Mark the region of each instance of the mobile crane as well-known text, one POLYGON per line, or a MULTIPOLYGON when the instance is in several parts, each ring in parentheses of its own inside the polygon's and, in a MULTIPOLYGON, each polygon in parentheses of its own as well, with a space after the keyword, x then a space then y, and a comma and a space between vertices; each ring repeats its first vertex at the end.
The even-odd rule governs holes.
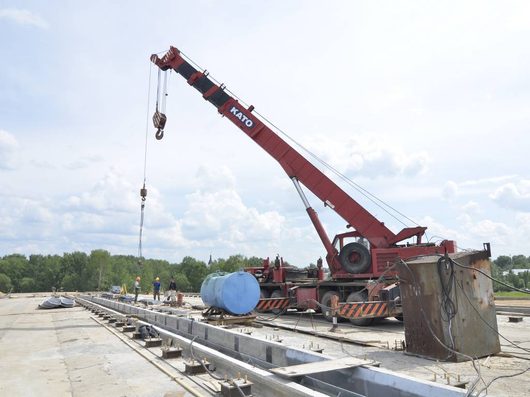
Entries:
MULTIPOLYGON (((291 180, 324 247, 331 280, 325 280, 321 260, 315 269, 309 269, 301 278, 299 272, 294 271, 298 276, 290 277, 291 269, 283 265, 283 260, 277 257, 272 266, 267 258, 262 267, 245 269, 255 274, 260 282, 263 299, 258 308, 278 311, 288 307, 322 309, 328 321, 337 313, 358 325, 368 325, 375 317, 400 316, 399 295, 393 265, 397 260, 426 255, 455 253, 456 241, 444 240, 438 245, 423 241, 427 227, 408 227, 395 234, 278 135, 259 117, 253 113, 254 106, 245 107, 227 91, 223 84, 217 85, 206 70, 199 70, 174 46, 161 57, 153 53, 150 60, 162 71, 173 70, 179 74, 224 116, 234 124, 278 162, 291 180), (328 207, 344 219, 351 230, 337 234, 331 241, 319 220, 317 213, 310 205, 301 185, 305 186, 328 207), (329 310, 338 297, 340 304, 329 310)), ((157 130, 156 137, 161 140, 167 117, 157 106, 153 121, 157 130)))

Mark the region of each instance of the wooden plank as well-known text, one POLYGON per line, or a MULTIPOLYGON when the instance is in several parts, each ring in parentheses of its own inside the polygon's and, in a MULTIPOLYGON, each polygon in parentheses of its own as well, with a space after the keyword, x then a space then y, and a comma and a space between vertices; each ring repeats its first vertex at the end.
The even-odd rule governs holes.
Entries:
POLYGON ((296 365, 284 367, 279 367, 271 369, 269 371, 281 376, 290 378, 295 377, 318 373, 360 366, 366 366, 368 365, 375 366, 379 365, 376 362, 352 357, 346 357, 346 358, 327 360, 296 365))

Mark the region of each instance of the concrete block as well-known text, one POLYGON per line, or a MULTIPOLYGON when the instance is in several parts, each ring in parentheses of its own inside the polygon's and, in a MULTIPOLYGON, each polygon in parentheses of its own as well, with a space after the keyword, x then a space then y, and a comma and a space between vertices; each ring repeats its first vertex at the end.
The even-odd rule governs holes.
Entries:
POLYGON ((172 330, 175 331, 177 330, 177 318, 173 317, 168 317, 166 321, 166 326, 167 328, 172 330))
POLYGON ((149 339, 146 339, 145 342, 144 347, 149 348, 154 347, 158 347, 162 345, 162 339, 160 338, 153 338, 149 339))
POLYGON ((167 359, 178 358, 182 356, 182 349, 180 348, 173 348, 171 349, 163 349, 162 352, 162 358, 167 359))
POLYGON ((197 361, 193 360, 185 362, 185 373, 189 375, 201 374, 206 372, 206 371, 201 363, 197 361))
POLYGON ((252 384, 251 382, 240 379, 236 379, 231 382, 221 382, 221 395, 224 397, 241 397, 241 392, 245 396, 252 396, 251 390, 252 384), (237 383, 237 386, 234 384, 237 383))

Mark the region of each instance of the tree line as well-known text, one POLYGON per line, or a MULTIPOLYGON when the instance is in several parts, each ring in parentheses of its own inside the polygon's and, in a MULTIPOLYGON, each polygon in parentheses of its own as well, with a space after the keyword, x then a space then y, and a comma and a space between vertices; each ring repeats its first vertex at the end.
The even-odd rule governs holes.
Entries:
POLYGON ((215 259, 208 264, 189 256, 184 257, 181 263, 170 263, 164 260, 150 259, 140 259, 134 256, 112 255, 106 250, 93 250, 90 254, 79 252, 65 253, 61 255, 32 255, 28 257, 18 254, 4 255, 0 260, 0 291, 7 292, 45 292, 54 289, 68 291, 108 291, 112 285, 126 286, 127 290, 131 291, 136 276, 141 276, 141 289, 146 292, 151 290, 153 280, 159 276, 163 289, 167 289, 172 276, 180 291, 193 292, 198 292, 203 280, 208 274, 219 271, 228 272, 233 272, 247 266, 261 266, 262 259, 255 257, 248 258, 242 255, 233 255, 226 259, 215 259))
MULTIPOLYGON (((248 266, 261 266, 263 259, 256 257, 248 258, 242 255, 233 255, 226 259, 219 259, 206 263, 189 256, 184 257, 181 263, 170 263, 164 260, 150 259, 141 259, 134 256, 112 255, 106 250, 95 250, 88 254, 81 252, 65 253, 61 256, 57 255, 32 255, 28 257, 18 254, 6 255, 0 259, 0 292, 45 292, 54 289, 68 291, 106 291, 113 285, 125 286, 130 291, 136 277, 140 275, 142 291, 150 291, 155 276, 160 278, 163 289, 167 289, 171 276, 175 279, 178 290, 186 292, 198 292, 203 280, 208 274, 219 271, 226 272, 233 272, 248 266)), ((516 255, 514 256, 500 256, 492 262, 492 274, 494 278, 501 280, 517 288, 530 288, 530 257, 516 255), (515 274, 511 269, 529 269, 526 273, 515 274)), ((494 291, 508 291, 510 288, 494 282, 494 291)))
MULTIPOLYGON (((523 255, 516 255, 514 256, 500 256, 493 262, 492 269, 492 276, 514 287, 521 289, 530 289, 530 256, 527 257, 523 255), (517 274, 513 270, 515 269, 526 269, 528 270, 517 274)), ((494 291, 509 291, 509 288, 498 283, 494 283, 494 291)))

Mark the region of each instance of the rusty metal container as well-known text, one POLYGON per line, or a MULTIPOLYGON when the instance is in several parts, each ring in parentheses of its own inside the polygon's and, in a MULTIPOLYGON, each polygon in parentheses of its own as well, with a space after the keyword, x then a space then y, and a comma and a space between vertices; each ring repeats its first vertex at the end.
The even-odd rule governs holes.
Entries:
POLYGON ((465 361, 473 357, 482 357, 500 352, 500 344, 498 334, 492 281, 478 270, 491 276, 490 250, 478 251, 450 254, 451 261, 439 256, 425 256, 400 264, 399 271, 401 295, 405 328, 406 351, 412 354, 444 361, 465 361))

